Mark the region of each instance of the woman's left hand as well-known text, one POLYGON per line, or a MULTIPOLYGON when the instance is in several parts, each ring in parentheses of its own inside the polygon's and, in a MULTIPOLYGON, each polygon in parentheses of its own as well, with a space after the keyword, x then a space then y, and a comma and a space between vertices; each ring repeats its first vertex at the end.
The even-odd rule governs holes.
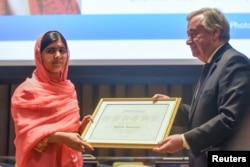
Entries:
POLYGON ((93 122, 93 120, 92 115, 88 115, 84 116, 84 117, 81 122, 81 124, 78 130, 79 134, 82 134, 83 131, 89 122, 93 122))

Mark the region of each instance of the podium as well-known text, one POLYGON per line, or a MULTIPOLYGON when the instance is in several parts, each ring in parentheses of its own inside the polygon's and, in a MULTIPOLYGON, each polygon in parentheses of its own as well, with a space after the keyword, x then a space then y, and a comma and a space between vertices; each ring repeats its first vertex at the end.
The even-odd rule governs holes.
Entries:
POLYGON ((84 160, 84 167, 132 167, 189 167, 189 161, 188 157, 149 157, 151 156, 145 157, 127 157, 105 156, 101 156, 95 157, 92 155, 87 154, 83 156, 84 160))
MULTIPOLYGON (((189 167, 188 164, 188 157, 153 157, 149 156, 145 157, 130 157, 126 156, 122 157, 116 156, 98 156, 96 157, 92 155, 88 154, 83 154, 84 163, 84 167, 189 167)), ((13 156, 0 156, 0 166, 3 167, 14 167, 15 165, 15 157, 13 156)))

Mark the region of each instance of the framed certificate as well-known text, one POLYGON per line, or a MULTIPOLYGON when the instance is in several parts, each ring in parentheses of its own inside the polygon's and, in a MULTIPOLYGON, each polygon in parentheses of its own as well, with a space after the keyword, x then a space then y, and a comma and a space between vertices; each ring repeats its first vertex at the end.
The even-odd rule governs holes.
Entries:
POLYGON ((93 123, 89 123, 81 135, 83 139, 90 143, 93 147, 102 148, 127 148, 150 149, 156 146, 159 140, 164 138, 169 135, 170 131, 178 109, 181 99, 182 98, 160 98, 157 102, 153 102, 152 98, 101 98, 93 114, 93 123))

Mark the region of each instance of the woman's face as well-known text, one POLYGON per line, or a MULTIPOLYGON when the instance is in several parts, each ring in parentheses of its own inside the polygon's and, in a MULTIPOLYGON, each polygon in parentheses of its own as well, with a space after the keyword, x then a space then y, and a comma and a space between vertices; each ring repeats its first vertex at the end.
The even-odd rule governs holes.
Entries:
POLYGON ((60 73, 64 68, 68 58, 68 52, 66 47, 63 42, 60 39, 56 41, 47 46, 42 52, 41 55, 43 65, 49 73, 50 73, 56 77, 60 77, 60 73))

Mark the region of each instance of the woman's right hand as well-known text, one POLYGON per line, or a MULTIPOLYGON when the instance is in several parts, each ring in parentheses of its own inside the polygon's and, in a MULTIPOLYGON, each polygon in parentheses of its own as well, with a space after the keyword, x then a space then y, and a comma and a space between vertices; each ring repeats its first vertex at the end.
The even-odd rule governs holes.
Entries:
POLYGON ((87 149, 93 151, 94 149, 90 144, 84 141, 81 137, 79 133, 69 132, 57 132, 50 136, 48 143, 54 143, 59 142, 63 143, 69 147, 80 152, 84 152, 87 149))

